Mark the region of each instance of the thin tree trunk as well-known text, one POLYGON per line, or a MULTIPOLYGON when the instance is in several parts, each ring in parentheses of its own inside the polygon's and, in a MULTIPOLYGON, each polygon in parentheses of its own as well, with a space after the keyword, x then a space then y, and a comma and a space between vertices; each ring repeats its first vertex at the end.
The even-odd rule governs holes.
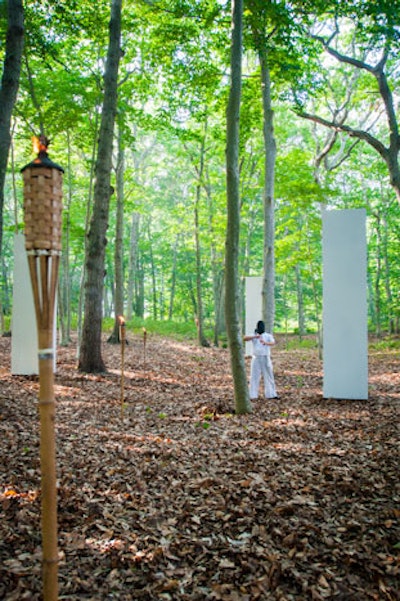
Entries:
POLYGON ((376 325, 376 334, 379 338, 381 335, 381 291, 380 293, 381 278, 381 218, 379 210, 376 216, 376 233, 377 237, 376 252, 376 273, 374 285, 375 291, 375 303, 376 325))
POLYGON ((205 149, 207 133, 207 115, 205 116, 204 129, 200 144, 199 164, 197 165, 193 159, 195 173, 197 178, 196 193, 194 205, 194 225, 195 247, 196 271, 196 299, 197 311, 195 320, 197 329, 198 341, 199 345, 204 346, 210 346, 204 334, 202 282, 201 267, 202 267, 201 254, 200 227, 200 209, 201 191, 204 184, 205 149))
POLYGON ((108 341, 114 343, 120 342, 120 323, 119 316, 124 316, 124 284, 123 261, 124 205, 124 186, 125 164, 125 151, 123 143, 123 132, 121 124, 118 131, 118 153, 116 173, 116 190, 117 194, 116 223, 116 229, 114 255, 115 285, 115 295, 114 304, 115 318, 113 331, 108 341))
POLYGON ((63 250, 61 257, 61 270, 59 282, 59 292, 58 296, 59 302, 59 309, 61 336, 61 346, 68 346, 70 339, 71 318, 70 295, 70 264, 69 260, 70 250, 69 246, 70 232, 70 210, 72 194, 71 148, 71 145, 69 132, 67 131, 68 168, 68 186, 67 199, 64 205, 63 234, 62 240, 63 250))
POLYGON ((148 220, 147 225, 147 232, 149 243, 150 267, 152 283, 152 291, 153 319, 157 320, 158 311, 157 290, 157 285, 156 270, 153 253, 152 236, 150 226, 150 220, 148 220))
POLYGON ((128 321, 132 319, 133 311, 135 306, 135 312, 137 312, 135 289, 136 289, 135 284, 138 278, 138 248, 139 234, 140 214, 137 212, 133 212, 131 218, 130 242, 129 259, 129 270, 127 292, 127 317, 128 321))
MULTIPOLYGON (((99 119, 98 115, 99 113, 96 109, 95 116, 95 130, 96 134, 93 142, 91 159, 90 164, 91 164, 89 180, 89 189, 88 200, 86 209, 85 222, 84 253, 87 257, 87 248, 88 236, 93 200, 93 192, 95 172, 96 154, 96 141, 98 138, 98 125, 99 119)), ((78 334, 78 344, 77 353, 79 358, 82 330, 84 296, 86 277, 86 264, 84 261, 80 282, 80 287, 78 307, 78 324, 77 328, 78 334)))
POLYGON ((168 319, 171 321, 173 317, 173 311, 175 295, 176 284, 177 274, 177 254, 179 239, 179 233, 175 239, 173 250, 172 263, 171 284, 170 297, 168 313, 168 319))
POLYGON ((88 244, 86 257, 85 312, 79 361, 79 370, 91 373, 101 372, 105 371, 105 365, 102 357, 101 349, 102 320, 105 257, 106 233, 108 228, 109 206, 112 189, 110 184, 112 165, 112 153, 114 126, 117 107, 117 83, 120 55, 121 21, 121 10, 122 0, 112 0, 109 33, 109 43, 104 80, 104 98, 99 137, 98 154, 96 164, 96 180, 95 184, 93 213, 88 236, 88 244))
POLYGON ((271 96, 271 84, 266 49, 261 49, 259 55, 261 68, 263 113, 264 119, 263 128, 265 157, 264 180, 264 259, 262 294, 263 316, 267 331, 272 333, 274 328, 275 314, 275 251, 274 247, 275 229, 274 204, 274 187, 276 152, 276 146, 273 127, 273 114, 271 96))
POLYGON ((243 0, 232 0, 232 30, 231 53, 231 82, 227 113, 226 171, 227 195, 227 221, 225 267, 226 281, 225 313, 226 319, 226 326, 230 351, 231 366, 234 385, 235 409, 238 414, 250 413, 252 409, 249 397, 240 323, 240 283, 238 266, 239 262, 240 212, 239 171, 239 131, 242 78, 242 60, 243 0))
POLYGON ((305 326, 304 303, 303 290, 301 277, 300 268, 299 264, 296 264, 295 268, 296 282, 297 297, 298 319, 298 324, 299 338, 301 342, 305 334, 305 326))
POLYGON ((22 57, 24 42, 24 10, 22 0, 8 0, 7 7, 7 19, 8 17, 3 73, 0 88, 0 255, 2 250, 3 217, 4 197, 4 191, 6 172, 11 141, 11 119, 14 106, 16 101, 19 85, 22 57))
POLYGON ((222 291, 224 281, 224 277, 222 263, 222 258, 217 248, 216 241, 217 237, 215 231, 215 210, 208 171, 207 169, 207 176, 204 185, 207 200, 209 229, 211 244, 210 248, 212 276, 213 292, 214 318, 214 333, 213 340, 214 346, 218 347, 219 343, 219 334, 221 330, 221 313, 222 291))
MULTIPOLYGON (((200 234, 199 217, 201 190, 201 184, 199 179, 199 181, 196 187, 196 194, 194 210, 195 252, 196 250, 196 287, 197 309, 196 322, 198 337, 198 343, 202 346, 209 346, 208 342, 204 334, 203 311, 202 290, 201 261, 201 253, 200 234)), ((199 173, 199 177, 201 178, 203 173, 204 157, 204 139, 203 139, 201 151, 201 164, 199 173)))
POLYGON ((390 279, 390 263, 388 255, 388 225, 385 214, 383 218, 383 232, 382 253, 385 289, 387 306, 388 307, 387 326, 389 334, 395 334, 395 310, 390 279))
POLYGON ((136 312, 137 316, 143 319, 144 317, 145 301, 144 278, 144 268, 140 256, 138 262, 138 267, 136 281, 135 291, 136 305, 135 303, 136 308, 136 312))

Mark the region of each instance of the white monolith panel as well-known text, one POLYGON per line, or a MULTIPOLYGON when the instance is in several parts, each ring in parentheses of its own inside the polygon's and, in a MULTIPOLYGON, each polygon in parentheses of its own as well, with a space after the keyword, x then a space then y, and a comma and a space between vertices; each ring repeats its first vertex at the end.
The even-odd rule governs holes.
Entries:
MULTIPOLYGON (((16 375, 35 375, 39 374, 37 329, 35 309, 27 256, 25 246, 25 237, 21 232, 14 236, 14 265, 13 288, 13 305, 11 329, 12 333, 11 352, 11 374, 16 375)), ((56 372, 56 324, 57 298, 55 304, 55 310, 53 335, 54 361, 52 366, 56 372)))
POLYGON ((322 216, 323 226, 323 392, 324 398, 348 399, 368 399, 368 343, 367 320, 367 272, 366 213, 364 209, 324 211, 322 216))
POLYGON ((11 373, 15 375, 29 375, 38 374, 38 353, 37 330, 33 296, 27 257, 25 247, 25 236, 21 233, 17 233, 14 238, 14 265, 13 288, 12 334, 11 373))
MULTIPOLYGON (((245 333, 248 335, 254 333, 257 322, 262 319, 262 285, 263 277, 245 277, 245 296, 246 300, 245 309, 245 333)), ((252 354, 252 342, 245 342, 245 352, 247 356, 252 354)))

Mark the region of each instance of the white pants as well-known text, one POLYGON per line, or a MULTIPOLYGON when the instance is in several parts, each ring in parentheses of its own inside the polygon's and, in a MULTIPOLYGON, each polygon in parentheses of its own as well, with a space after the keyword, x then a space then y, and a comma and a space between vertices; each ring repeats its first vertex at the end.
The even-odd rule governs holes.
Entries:
POLYGON ((260 380, 261 376, 263 376, 264 386, 264 394, 265 398, 272 398, 276 396, 276 391, 272 364, 270 356, 253 356, 251 363, 250 388, 250 399, 257 399, 258 395, 260 380))

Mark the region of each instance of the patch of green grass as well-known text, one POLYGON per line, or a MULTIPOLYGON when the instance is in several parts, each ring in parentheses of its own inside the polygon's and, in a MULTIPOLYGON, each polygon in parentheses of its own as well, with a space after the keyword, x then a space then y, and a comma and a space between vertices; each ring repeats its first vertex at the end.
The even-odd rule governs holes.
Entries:
MULTIPOLYGON (((143 319, 135 317, 126 324, 127 333, 143 337, 143 328, 145 328, 148 335, 156 334, 163 337, 181 340, 196 340, 197 336, 197 333, 195 324, 191 322, 161 321, 157 321, 150 319, 143 319)), ((106 331, 111 331, 114 325, 114 320, 110 318, 105 318, 103 321, 103 329, 106 331)))
POLYGON ((301 340, 297 337, 292 337, 286 340, 286 346, 287 350, 311 349, 317 348, 318 346, 317 335, 305 338, 301 340))
POLYGON ((373 351, 381 351, 396 350, 400 350, 400 337, 396 336, 386 336, 381 339, 372 341, 369 344, 369 349, 373 351))

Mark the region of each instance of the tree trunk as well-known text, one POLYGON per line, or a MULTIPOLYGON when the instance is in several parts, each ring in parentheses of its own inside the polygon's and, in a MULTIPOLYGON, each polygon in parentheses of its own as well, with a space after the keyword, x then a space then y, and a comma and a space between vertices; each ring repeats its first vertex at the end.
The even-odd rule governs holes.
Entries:
POLYGON ((222 292, 224 285, 224 274, 221 254, 218 250, 216 242, 217 238, 215 230, 215 210, 211 186, 209 179, 208 170, 206 170, 206 180, 204 183, 204 188, 206 193, 208 212, 209 231, 211 242, 210 250, 211 258, 212 279, 213 291, 214 319, 214 330, 213 343, 217 348, 219 344, 219 336, 222 324, 221 317, 222 312, 221 305, 223 298, 222 292))
POLYGON ((172 262, 171 285, 170 296, 168 312, 168 319, 171 321, 173 317, 173 311, 175 295, 176 284, 177 276, 177 255, 179 240, 179 233, 175 239, 173 250, 172 262))
POLYGON ((138 248, 139 234, 140 214, 137 212, 133 212, 131 218, 130 242, 129 259, 129 270, 127 292, 127 317, 128 321, 132 319, 135 306, 135 311, 137 314, 137 305, 135 292, 136 288, 135 284, 138 280, 138 248))
POLYGON ((301 277, 300 268, 299 264, 296 264, 295 268, 296 282, 297 297, 298 317, 298 330, 300 342, 302 340, 305 334, 305 324, 304 305, 303 290, 301 277))
POLYGON ((116 194, 117 198, 116 219, 116 229, 114 255, 115 285, 115 293, 114 303, 115 319, 113 331, 108 341, 114 343, 120 342, 120 323, 119 316, 124 316, 124 284, 123 261, 124 205, 124 189, 125 153, 122 134, 123 132, 121 124, 118 131, 118 153, 116 173, 116 194))
POLYGON ((374 284, 375 292, 375 303, 376 325, 376 334, 379 338, 381 335, 381 289, 380 291, 381 283, 381 216, 379 210, 376 216, 376 234, 377 238, 376 251, 376 272, 374 284))
MULTIPOLYGON (((99 110, 95 110, 95 130, 96 134, 93 141, 90 165, 90 173, 88 185, 88 199, 86 208, 85 221, 84 254, 86 258, 87 254, 88 236, 93 200, 96 157, 96 141, 98 138, 99 110)), ((84 261, 80 281, 80 287, 78 307, 78 315, 77 324, 78 342, 77 355, 79 358, 80 352, 80 348, 82 333, 83 314, 84 294, 86 278, 86 265, 84 261)))
POLYGON ((225 262, 226 286, 225 306, 226 326, 230 352, 231 366, 234 385, 235 409, 238 414, 244 414, 252 411, 248 389, 240 324, 239 303, 240 299, 239 260, 240 210, 239 177, 239 130, 242 78, 242 56, 243 4, 242 0, 232 0, 232 27, 231 54, 231 82, 227 113, 226 173, 227 193, 227 221, 225 262))
POLYGON ((396 334, 395 309, 391 285, 390 276, 391 267, 388 252, 388 224, 386 218, 386 212, 383 217, 383 232, 382 253, 384 276, 386 299, 388 309, 387 312, 387 328, 389 334, 396 334))
POLYGON ((112 189, 110 184, 112 164, 112 151, 114 126, 117 107, 117 83, 120 55, 121 10, 122 0, 112 0, 109 30, 109 43, 104 80, 104 97, 99 137, 93 212, 88 237, 88 243, 85 261, 86 269, 85 294, 85 311, 79 361, 79 370, 90 373, 103 372, 105 367, 101 352, 102 317, 106 237, 109 214, 109 205, 112 189))
POLYGON ((137 316, 143 319, 145 311, 145 300, 144 277, 144 268, 142 264, 142 260, 139 256, 137 274, 135 281, 135 311, 137 316))
POLYGON ((69 132, 67 131, 68 167, 68 186, 67 199, 64 205, 63 234, 62 241, 63 249, 61 257, 61 268, 59 288, 59 308, 61 336, 61 346, 68 346, 70 341, 71 321, 71 309, 70 302, 71 294, 70 290, 71 286, 70 263, 69 259, 70 253, 69 241, 70 239, 70 210, 72 195, 72 182, 71 159, 71 148, 69 132))
POLYGON ((4 194, 4 189, 7 165, 11 141, 11 119, 14 106, 16 101, 20 78, 21 64, 24 42, 24 12, 22 0, 8 0, 7 7, 7 12, 8 20, 3 73, 0 88, 0 255, 2 248, 3 218, 4 194))
POLYGON ((274 206, 274 186, 276 151, 276 146, 273 127, 273 114, 271 98, 271 88, 270 75, 267 60, 267 54, 265 49, 260 49, 259 54, 261 69, 263 114, 264 118, 263 129, 265 156, 264 183, 264 260, 262 294, 263 316, 267 331, 272 333, 274 328, 275 312, 275 254, 274 245, 275 229, 274 206))
POLYGON ((157 286, 156 269, 153 252, 152 235, 150 225, 150 219, 148 219, 147 226, 147 230, 149 245, 149 250, 150 266, 152 286, 152 298, 153 314, 153 318, 156 322, 158 315, 158 307, 157 286))
MULTIPOLYGON (((202 346, 209 346, 208 342, 204 334, 203 313, 202 290, 201 261, 200 227, 199 224, 199 214, 201 191, 201 184, 199 179, 196 189, 196 196, 194 210, 195 251, 196 253, 196 287, 197 309, 196 322, 198 337, 198 343, 202 346)), ((203 138, 201 152, 201 164, 199 174, 200 179, 203 173, 204 155, 204 140, 203 138)))

